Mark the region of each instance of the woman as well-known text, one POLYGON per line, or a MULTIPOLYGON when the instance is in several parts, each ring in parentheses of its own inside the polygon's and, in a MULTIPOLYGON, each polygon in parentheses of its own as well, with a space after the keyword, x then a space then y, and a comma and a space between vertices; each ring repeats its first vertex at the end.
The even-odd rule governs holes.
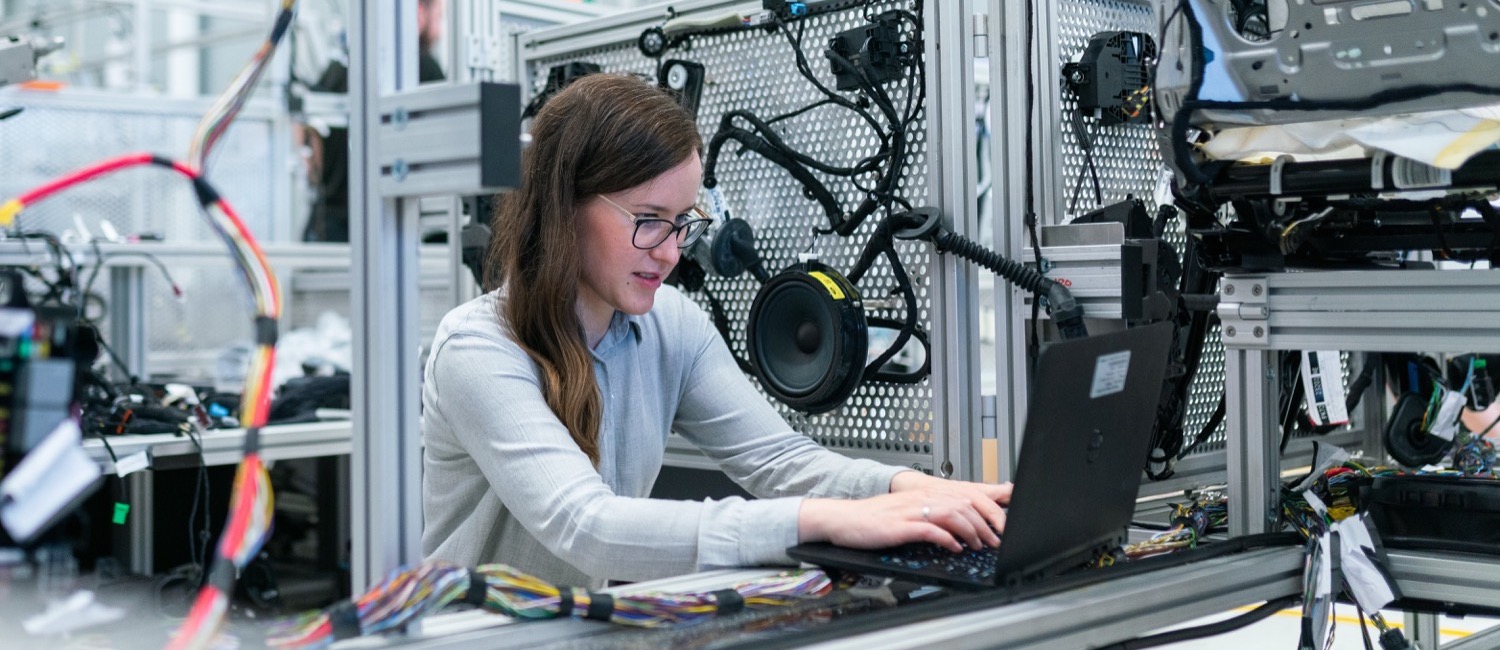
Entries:
POLYGON ((487 264, 486 295, 452 310, 441 323, 427 365, 424 389, 424 554, 465 565, 501 561, 558 584, 598 586, 609 580, 641 580, 721 567, 789 562, 783 549, 798 542, 825 540, 861 548, 928 540, 951 548, 997 544, 1011 487, 963 483, 837 455, 791 430, 741 373, 704 311, 663 281, 706 223, 695 206, 701 178, 701 142, 692 117, 667 94, 636 78, 594 74, 577 81, 546 103, 533 122, 521 189, 507 196, 497 216, 487 264), (691 441, 758 500, 668 501, 647 498, 661 467, 668 432, 675 430, 691 441))

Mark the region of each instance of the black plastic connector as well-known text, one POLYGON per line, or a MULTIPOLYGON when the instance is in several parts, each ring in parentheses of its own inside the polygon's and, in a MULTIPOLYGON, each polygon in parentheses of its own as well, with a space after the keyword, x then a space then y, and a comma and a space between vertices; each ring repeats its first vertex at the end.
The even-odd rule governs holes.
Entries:
POLYGON ((1379 635, 1378 642, 1383 650, 1412 650, 1412 646, 1404 637, 1403 633, 1398 629, 1392 628, 1386 630, 1379 635))
POLYGON ((845 65, 837 57, 829 56, 831 72, 835 75, 837 88, 841 91, 851 91, 861 88, 858 78, 862 67, 872 87, 901 77, 907 60, 907 49, 911 44, 901 42, 900 17, 894 12, 886 12, 876 17, 868 24, 839 33, 830 40, 829 51, 846 60, 851 65, 845 65))
POLYGON ((1151 66, 1156 57, 1156 45, 1150 35, 1137 32, 1111 31, 1100 33, 1091 38, 1079 62, 1066 64, 1063 68, 1064 78, 1077 95, 1078 109, 1083 112, 1099 111, 1101 120, 1104 125, 1147 122, 1151 112, 1145 108, 1149 102, 1152 71, 1151 66))

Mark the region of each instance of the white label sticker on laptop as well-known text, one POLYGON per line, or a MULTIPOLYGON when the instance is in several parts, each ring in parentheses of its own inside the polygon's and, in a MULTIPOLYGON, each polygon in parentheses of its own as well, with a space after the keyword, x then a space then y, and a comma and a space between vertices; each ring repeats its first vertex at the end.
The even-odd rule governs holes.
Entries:
POLYGON ((1095 399, 1121 392, 1125 389, 1131 353, 1129 349, 1100 356, 1096 362, 1090 393, 1090 398, 1095 399))

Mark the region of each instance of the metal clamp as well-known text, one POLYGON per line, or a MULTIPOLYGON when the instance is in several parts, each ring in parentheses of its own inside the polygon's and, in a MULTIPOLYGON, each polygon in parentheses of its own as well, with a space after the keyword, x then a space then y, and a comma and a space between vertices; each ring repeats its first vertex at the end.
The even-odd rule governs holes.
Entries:
POLYGON ((1268 286, 1266 277, 1230 277, 1222 281, 1220 302, 1217 308, 1221 323, 1221 335, 1226 346, 1266 348, 1269 340, 1269 308, 1267 304, 1268 286))

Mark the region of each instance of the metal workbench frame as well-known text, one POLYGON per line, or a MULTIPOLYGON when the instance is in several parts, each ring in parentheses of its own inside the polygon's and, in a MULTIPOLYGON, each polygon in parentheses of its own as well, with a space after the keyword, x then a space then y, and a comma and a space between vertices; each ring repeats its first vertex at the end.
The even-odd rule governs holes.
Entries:
MULTIPOLYGON (((1280 469, 1275 446, 1265 434, 1275 422, 1276 374, 1275 351, 1287 349, 1337 349, 1351 351, 1500 352, 1500 273, 1488 270, 1379 270, 1288 273, 1228 276, 1222 281, 1219 311, 1227 354, 1227 398, 1229 495, 1238 506, 1230 511, 1230 535, 1266 532, 1276 517, 1276 477, 1280 469)), ((1365 400, 1367 407, 1378 407, 1379 400, 1365 400)))
MULTIPOLYGON (((1266 434, 1276 422, 1277 349, 1337 349, 1349 351, 1500 352, 1500 273, 1490 270, 1362 270, 1227 276, 1221 283, 1219 312, 1226 349, 1226 420, 1228 424, 1228 494, 1235 507, 1229 511, 1230 535, 1269 531, 1276 521, 1280 464, 1275 445, 1266 434)), ((1392 554, 1392 570, 1406 596, 1443 602, 1495 606, 1496 590, 1482 586, 1494 584, 1497 568, 1493 559, 1444 554, 1392 554)), ((1415 647, 1434 650, 1440 645, 1433 614, 1406 614, 1415 647)), ((1380 422, 1381 400, 1365 399, 1366 422, 1380 422)))

